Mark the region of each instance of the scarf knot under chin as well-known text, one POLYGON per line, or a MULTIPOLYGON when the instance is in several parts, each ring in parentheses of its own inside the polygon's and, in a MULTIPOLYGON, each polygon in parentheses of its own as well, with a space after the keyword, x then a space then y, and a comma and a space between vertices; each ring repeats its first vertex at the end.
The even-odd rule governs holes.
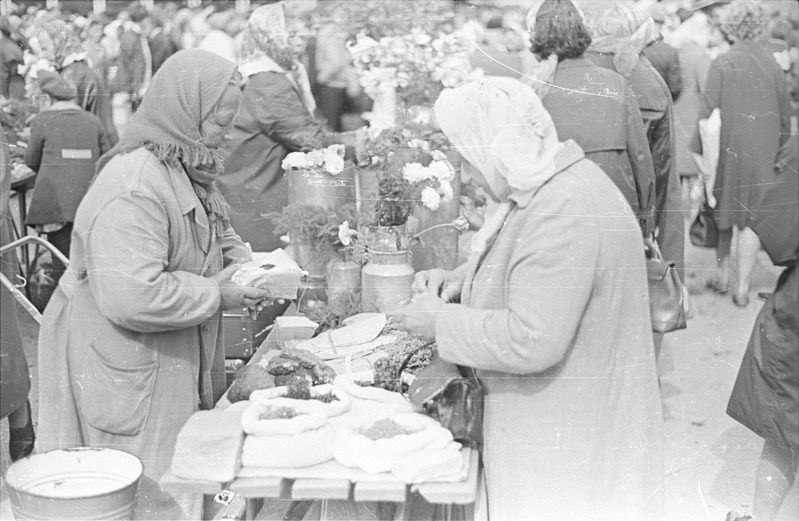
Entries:
POLYGON ((210 227, 217 237, 221 238, 230 224, 230 206, 216 187, 215 181, 221 173, 221 159, 213 163, 218 166, 212 170, 199 166, 191 166, 181 162, 181 163, 191 182, 193 188, 208 216, 210 227))

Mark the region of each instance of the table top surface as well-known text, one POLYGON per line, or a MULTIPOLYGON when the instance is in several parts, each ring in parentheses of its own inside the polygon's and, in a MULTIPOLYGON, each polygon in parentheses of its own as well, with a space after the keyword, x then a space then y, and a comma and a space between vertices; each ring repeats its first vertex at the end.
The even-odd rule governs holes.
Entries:
MULTIPOLYGON (((305 477, 299 478, 286 477, 296 473, 287 471, 285 476, 256 476, 238 477, 229 483, 181 479, 168 471, 161 480, 161 484, 165 489, 176 492, 212 495, 224 489, 231 490, 246 498, 273 498, 297 500, 318 499, 331 499, 365 501, 404 502, 412 493, 418 493, 432 504, 470 504, 475 501, 479 472, 479 451, 466 446, 462 450, 464 462, 468 467, 465 480, 456 482, 434 482, 409 485, 389 473, 368 475, 364 473, 347 479, 305 477)), ((262 358, 270 356, 279 346, 274 329, 267 337, 248 363, 258 363, 262 358)), ((224 396, 216 406, 227 406, 227 400, 224 396)), ((286 313, 291 314, 291 307, 286 313)))
POLYGON ((11 189, 17 191, 24 191, 29 189, 32 185, 36 179, 37 173, 30 169, 26 169, 25 173, 21 176, 12 178, 11 185, 11 189))

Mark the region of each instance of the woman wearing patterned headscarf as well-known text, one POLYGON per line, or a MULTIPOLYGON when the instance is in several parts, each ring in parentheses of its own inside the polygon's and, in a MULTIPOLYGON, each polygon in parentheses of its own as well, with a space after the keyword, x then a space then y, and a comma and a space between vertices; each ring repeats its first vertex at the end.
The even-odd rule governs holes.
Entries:
POLYGON ((291 151, 307 151, 346 141, 354 141, 354 136, 340 133, 328 133, 323 122, 314 117, 315 105, 307 75, 294 54, 294 36, 287 28, 283 2, 258 7, 250 16, 244 34, 240 59, 240 69, 249 81, 243 92, 242 110, 235 122, 224 173, 219 184, 232 209, 231 219, 234 227, 244 240, 250 243, 254 251, 271 251, 283 246, 266 215, 273 212, 281 212, 287 204, 288 186, 281 163, 291 151))
POLYGON ((676 264, 682 280, 684 280, 684 233, 682 195, 676 167, 676 156, 674 135, 673 104, 668 86, 658 72, 642 54, 643 49, 658 37, 659 32, 652 18, 645 12, 633 6, 631 2, 619 0, 587 0, 578 2, 585 14, 586 24, 593 39, 585 56, 594 64, 617 72, 629 79, 641 113, 655 170, 655 199, 654 203, 656 238, 664 257, 676 264))
POLYGON ((394 316, 400 327, 419 337, 435 339, 441 359, 474 369, 487 390, 483 422, 485 479, 489 519, 640 520, 663 519, 663 485, 660 402, 651 332, 641 232, 629 205, 603 171, 586 158, 574 140, 560 143, 552 121, 533 90, 510 78, 491 78, 442 92, 435 108, 439 125, 494 201, 490 213, 474 241, 471 260, 456 271, 433 270, 419 273, 413 286, 421 293, 394 316))
MULTIPOLYGON (((774 168, 779 148, 790 137, 790 101, 785 78, 766 43, 762 41, 768 18, 758 3, 736 2, 718 10, 719 27, 734 44, 729 51, 714 60, 708 73, 698 120, 706 120, 715 108, 719 109, 721 117, 720 152, 713 192, 718 202, 713 212, 721 235, 716 249, 718 265, 716 274, 707 284, 718 292, 728 292, 731 286, 730 257, 733 228, 738 228, 736 265, 737 279, 732 301, 739 306, 747 306, 750 277, 761 243, 752 229, 754 221, 752 210, 757 208, 774 175, 774 168)), ((701 155, 702 149, 698 130, 691 144, 692 151, 701 155)))
POLYGON ((162 65, 120 142, 100 159, 100 171, 78 209, 74 224, 70 265, 44 313, 40 337, 40 401, 37 452, 79 445, 122 448, 140 457, 145 467, 138 494, 137 519, 170 519, 183 517, 179 504, 159 489, 158 482, 170 463, 178 431, 197 409, 210 409, 225 390, 224 353, 221 326, 222 309, 257 307, 267 291, 240 287, 229 281, 239 262, 250 261, 249 251, 229 226, 229 209, 214 184, 223 167, 219 148, 239 107, 241 78, 233 63, 203 50, 177 52, 162 65))
POLYGON ((601 167, 623 194, 638 218, 644 234, 649 234, 654 229, 653 214, 655 195, 655 174, 641 115, 629 81, 620 74, 595 65, 582 55, 592 42, 580 10, 571 0, 541 0, 531 7, 527 16, 527 27, 530 35, 533 55, 537 63, 527 78, 531 85, 541 96, 544 106, 551 116, 561 140, 573 139, 580 145, 587 157, 601 167))

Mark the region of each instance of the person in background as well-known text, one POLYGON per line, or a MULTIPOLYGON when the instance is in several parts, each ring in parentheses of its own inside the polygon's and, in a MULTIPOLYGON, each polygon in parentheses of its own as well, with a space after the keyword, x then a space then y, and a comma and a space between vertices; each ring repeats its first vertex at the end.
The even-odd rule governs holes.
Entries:
POLYGON ((75 30, 66 23, 55 18, 44 25, 47 32, 53 49, 54 63, 56 69, 64 80, 71 84, 76 90, 76 95, 74 101, 80 108, 97 116, 102 122, 112 147, 118 140, 117 132, 113 122, 111 98, 100 75, 99 69, 90 63, 88 53, 83 46, 75 30))
POLYGON ((444 361, 474 369, 486 389, 483 422, 483 460, 489 519, 607 520, 634 521, 663 520, 663 490, 662 417, 652 341, 641 231, 628 203, 603 171, 587 159, 574 141, 560 142, 550 117, 531 88, 512 78, 491 77, 442 92, 435 106, 436 119, 474 178, 493 199, 484 225, 474 238, 470 262, 454 271, 434 270, 417 273, 413 286, 419 293, 410 304, 393 314, 399 327, 417 337, 436 341, 438 354, 444 361))
POLYGON ((117 30, 119 43, 119 53, 116 60, 117 72, 112 84, 112 91, 114 95, 114 108, 117 113, 113 119, 122 133, 130 116, 137 108, 152 76, 152 70, 150 50, 145 37, 139 24, 148 14, 143 6, 137 5, 128 12, 129 19, 121 21, 117 30))
POLYGON ((164 62, 173 54, 178 50, 171 39, 164 31, 164 24, 161 18, 152 13, 149 13, 142 21, 142 30, 146 37, 151 56, 151 60, 152 74, 155 74, 164 62))
POLYGON ((592 39, 583 21, 581 13, 571 0, 547 0, 535 4, 527 14, 527 25, 531 40, 531 50, 536 62, 529 75, 531 85, 541 97, 545 107, 552 118, 560 139, 574 139, 588 158, 602 168, 625 197, 639 221, 643 235, 651 234, 654 229, 655 173, 643 123, 629 80, 614 71, 597 66, 583 56, 592 39))
POLYGON ((656 3, 650 10, 651 17, 655 24, 657 34, 653 41, 648 44, 642 51, 644 55, 661 76, 667 85, 673 101, 676 103, 681 94, 683 86, 682 83, 681 66, 677 50, 665 41, 661 31, 665 18, 665 9, 661 3, 656 3))
MULTIPOLYGON (((35 434, 30 405, 28 398, 30 390, 30 375, 17 316, 17 306, 11 293, 4 287, 0 287, 0 419, 8 417, 9 426, 9 453, 11 461, 16 461, 31 454, 34 448, 35 434)), ((0 124, 0 248, 13 241, 13 223, 9 201, 12 177, 8 144, 2 127, 0 124)), ((12 283, 17 283, 18 266, 17 251, 13 250, 0 258, 0 271, 12 283)))
POLYGON ((11 26, 7 18, 3 17, 0 20, 0 97, 4 97, 8 98, 10 94, 10 84, 13 77, 18 76, 17 71, 17 66, 23 62, 23 50, 11 39, 11 26))
MULTIPOLYGON (((711 30, 708 17, 703 12, 698 12, 675 29, 669 36, 669 41, 678 51, 682 81, 682 94, 674 104, 676 162, 678 174, 681 179, 690 179, 701 184, 702 180, 690 150, 690 143, 696 130, 697 118, 700 108, 708 71, 712 62, 709 51, 711 35, 711 30)), ((692 208, 691 222, 699 208, 692 208)))
MULTIPOLYGON (((753 508, 754 521, 772 521, 776 519, 785 500, 799 473, 799 272, 796 267, 799 250, 799 207, 796 203, 796 197, 799 192, 799 139, 792 139, 785 142, 780 150, 775 180, 769 187, 761 205, 753 210, 754 218, 752 229, 758 235, 765 250, 775 265, 784 267, 776 286, 758 315, 727 408, 727 414, 764 439, 755 485, 753 508)), ((733 521, 743 521, 751 518, 732 512, 726 519, 733 521)))
MULTIPOLYGON (((99 118, 87 112, 75 103, 76 89, 56 73, 48 71, 40 71, 37 77, 40 111, 30 122, 31 134, 25 153, 25 163, 34 171, 38 173, 27 218, 26 224, 37 227, 60 252, 69 257, 73 224, 78 206, 85 195, 93 178, 97 160, 111 148, 105 128, 99 118)), ((53 257, 53 279, 59 280, 67 268, 57 259, 53 257)))
POLYGON ((170 465, 178 432, 195 410, 212 408, 226 390, 222 322, 222 310, 259 307, 268 291, 238 286, 229 279, 252 255, 230 226, 229 209, 214 184, 222 168, 220 147, 239 108, 243 81, 234 64, 207 51, 191 50, 178 52, 163 64, 119 143, 99 161, 98 174, 76 214, 69 266, 44 313, 39 338, 40 407, 37 452, 77 446, 122 448, 143 460, 144 468, 137 495, 136 519, 201 519, 197 498, 175 498, 161 490, 158 482, 170 465))
POLYGON ((212 52, 234 63, 237 63, 237 52, 235 40, 228 30, 237 14, 231 10, 221 12, 213 13, 207 18, 207 29, 198 44, 196 48, 212 52))
POLYGON ((240 70, 249 80, 243 91, 242 110, 235 121, 225 164, 225 171, 219 181, 219 188, 231 206, 231 222, 244 241, 250 243, 254 251, 271 251, 285 246, 274 233, 271 221, 264 215, 280 211, 287 205, 288 185, 281 164, 290 151, 308 151, 343 142, 354 143, 354 134, 328 132, 323 121, 314 118, 315 104, 304 67, 299 66, 295 52, 299 35, 291 34, 287 28, 283 2, 258 7, 250 16, 244 33, 240 70))
MULTIPOLYGON (((729 51, 714 60, 709 70, 697 120, 706 120, 717 107, 721 114, 720 152, 713 193, 718 201, 713 213, 720 232, 717 253, 717 272, 706 284, 720 294, 731 289, 730 253, 734 227, 738 230, 736 267, 737 279, 732 302, 741 307, 748 305, 750 278, 761 243, 752 229, 752 209, 757 208, 774 176, 774 166, 779 148, 790 136, 791 107, 784 75, 763 39, 767 19, 761 5, 737 1, 721 8, 717 12, 720 28, 733 44, 729 51)), ((703 154, 698 130, 691 141, 692 153, 703 154)))
POLYGON ((319 29, 316 38, 314 63, 315 67, 315 95, 321 115, 327 122, 330 131, 338 132, 342 130, 342 116, 344 112, 347 96, 347 88, 351 80, 352 70, 351 57, 345 45, 347 36, 339 25, 334 22, 324 23, 319 29))
MULTIPOLYGON (((592 38, 586 57, 596 65, 613 70, 629 78, 641 112, 655 170, 655 238, 665 260, 675 263, 681 280, 685 282, 684 261, 685 238, 682 193, 676 166, 673 105, 667 84, 642 53, 643 49, 654 40, 658 33, 653 20, 646 13, 620 0, 589 0, 580 3, 592 38)), ((656 334, 655 345, 659 352, 662 335, 656 334)))

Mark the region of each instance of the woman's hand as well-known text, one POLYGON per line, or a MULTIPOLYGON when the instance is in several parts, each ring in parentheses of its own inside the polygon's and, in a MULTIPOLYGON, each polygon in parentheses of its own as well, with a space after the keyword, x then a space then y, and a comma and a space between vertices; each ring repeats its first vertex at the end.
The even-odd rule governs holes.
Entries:
MULTIPOLYGON (((435 340, 435 325, 436 321, 446 304, 442 299, 431 293, 423 293, 418 295, 406 306, 393 314, 393 320, 399 329, 406 331, 416 337, 426 340, 435 340)), ((430 270, 433 271, 443 271, 441 270, 430 270)))
POLYGON ((444 302, 452 302, 457 300, 460 296, 464 280, 462 276, 454 272, 437 269, 422 271, 416 274, 412 288, 415 293, 428 293, 440 298, 444 302))
POLYGON ((267 289, 240 286, 232 281, 231 277, 241 268, 241 264, 232 264, 222 270, 211 278, 216 281, 220 288, 221 294, 221 308, 224 310, 240 308, 254 308, 263 307, 262 303, 266 301, 269 293, 267 289))

